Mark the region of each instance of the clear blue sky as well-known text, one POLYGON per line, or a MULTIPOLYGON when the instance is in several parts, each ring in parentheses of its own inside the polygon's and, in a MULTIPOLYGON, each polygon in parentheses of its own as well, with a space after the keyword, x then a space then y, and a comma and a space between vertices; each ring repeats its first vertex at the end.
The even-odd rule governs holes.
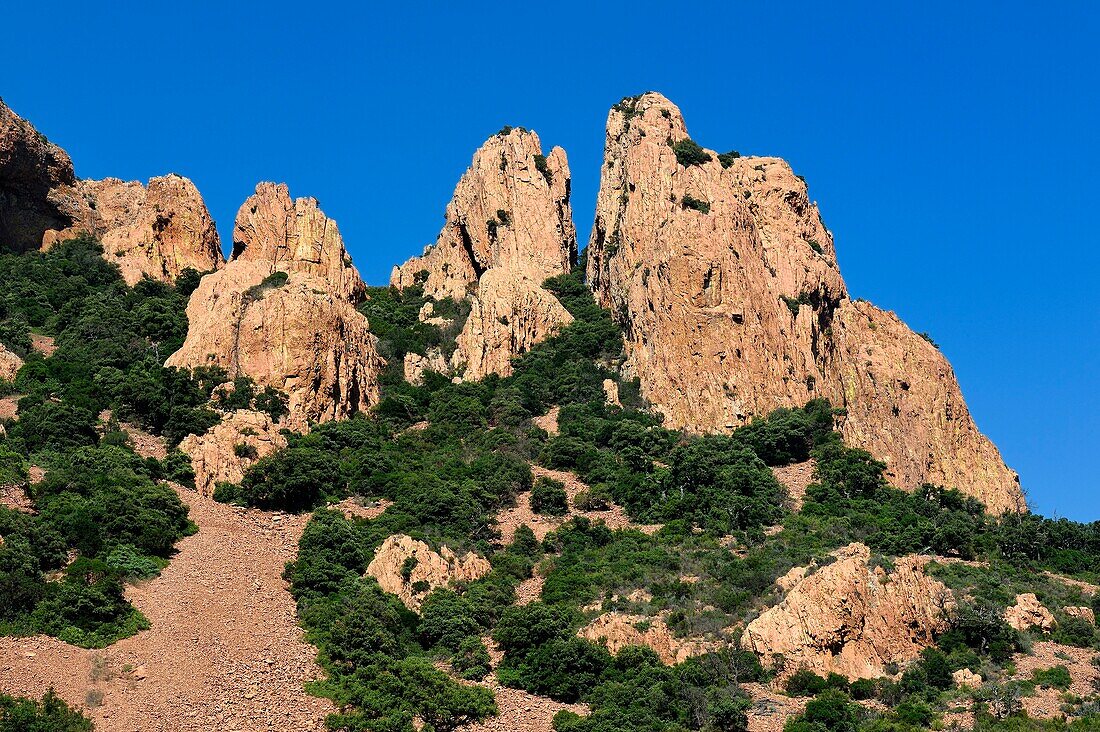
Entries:
POLYGON ((707 147, 786 157, 807 179, 836 238, 840 262, 851 292, 899 313, 914 329, 930 332, 953 362, 976 421, 1020 473, 1035 510, 1083 520, 1100 520, 1099 400, 1100 312, 1096 298, 1100 93, 1100 11, 1095 3, 842 3, 688 3, 389 3, 267 2, 259 3, 7 3, 0 54, 0 96, 71 153, 80 176, 143 179, 174 170, 196 181, 228 242, 236 209, 259 180, 286 181, 294 195, 314 195, 339 225, 361 271, 371 284, 386 283, 389 269, 435 238, 452 188, 478 144, 505 124, 528 126, 567 150, 574 176, 574 212, 583 243, 592 221, 607 108, 624 95, 659 89, 683 108, 692 136, 707 147))

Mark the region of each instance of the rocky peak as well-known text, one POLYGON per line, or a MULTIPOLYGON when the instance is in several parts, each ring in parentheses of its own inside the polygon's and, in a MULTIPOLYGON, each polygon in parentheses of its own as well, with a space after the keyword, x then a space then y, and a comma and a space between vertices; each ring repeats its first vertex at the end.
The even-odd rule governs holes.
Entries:
POLYGON ((508 128, 488 139, 475 154, 471 166, 463 175, 446 210, 445 224, 435 243, 424 254, 394 268, 390 284, 403 288, 422 281, 427 296, 461 299, 471 291, 483 273, 490 268, 502 268, 523 275, 540 284, 546 279, 568 271, 576 256, 576 239, 570 204, 570 174, 564 150, 557 146, 544 158, 537 133, 519 128, 508 128))
POLYGON ((365 291, 365 285, 347 252, 335 221, 325 215, 314 198, 305 197, 292 200, 286 183, 261 182, 239 210, 235 221, 232 260, 268 262, 272 271, 301 272, 315 275, 325 280, 332 291, 351 301, 359 300, 365 291))
POLYGON ((797 406, 822 395, 849 411, 843 430, 853 445, 867 448, 888 463, 892 482, 907 490, 934 480, 981 498, 992 511, 1015 510, 1024 505, 1018 483, 991 443, 974 426, 949 366, 941 355, 894 317, 883 313, 869 326, 861 304, 851 302, 836 261, 833 239, 800 177, 783 160, 707 150, 690 140, 680 109, 656 92, 620 101, 609 114, 596 216, 588 251, 588 280, 600 305, 610 310, 626 331, 628 366, 640 379, 644 395, 664 414, 666 426, 700 432, 730 430, 780 406, 797 406), (875 351, 891 355, 873 359, 866 354, 875 351))
MULTIPOLYGON (((136 181, 126 182, 113 178, 81 181, 78 186, 86 200, 95 202, 94 211, 90 216, 91 232, 99 237, 107 259, 118 264, 125 280, 131 285, 145 277, 173 283, 186 268, 205 273, 220 268, 224 262, 215 224, 198 190, 191 180, 175 174, 150 179, 147 187, 136 181)), ((44 245, 76 232, 69 231, 48 234, 44 245)))
MULTIPOLYGON (((511 374, 511 360, 573 320, 570 314, 542 284, 548 278, 568 272, 576 257, 576 239, 570 204, 570 174, 564 150, 556 147, 544 158, 538 135, 521 128, 505 128, 477 150, 470 168, 463 175, 446 210, 446 222, 435 244, 423 254, 392 270, 391 285, 402 288, 422 283, 429 298, 471 298, 471 312, 459 337, 451 365, 461 378, 478 379, 490 374, 511 374)), ((413 357, 410 372, 416 378, 416 367, 427 354, 419 354, 413 357)))
POLYGON ((244 373, 261 386, 271 386, 289 395, 287 425, 293 429, 303 429, 311 422, 347 418, 372 406, 379 398, 378 374, 385 365, 365 317, 355 309, 353 302, 365 288, 346 251, 335 224, 320 211, 314 199, 302 198, 292 202, 286 185, 260 184, 238 213, 233 258, 221 271, 204 277, 187 304, 189 331, 182 348, 168 359, 167 365, 191 368, 214 364, 226 368, 231 378, 244 373))

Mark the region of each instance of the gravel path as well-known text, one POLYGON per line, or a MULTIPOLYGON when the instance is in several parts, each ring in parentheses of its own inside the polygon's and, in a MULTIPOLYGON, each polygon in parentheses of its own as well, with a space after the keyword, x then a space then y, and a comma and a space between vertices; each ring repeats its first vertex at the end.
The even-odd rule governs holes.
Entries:
POLYGON ((0 692, 39 697, 50 685, 67 701, 87 710, 99 732, 205 732, 212 729, 257 732, 324 729, 323 718, 334 709, 329 701, 307 695, 302 684, 321 674, 314 661, 315 649, 302 641, 293 601, 281 576, 285 563, 295 557, 298 539, 309 516, 288 516, 230 507, 176 487, 201 531, 178 542, 178 553, 160 577, 127 590, 131 601, 150 619, 151 629, 97 652, 80 649, 47 637, 0 638, 0 692))

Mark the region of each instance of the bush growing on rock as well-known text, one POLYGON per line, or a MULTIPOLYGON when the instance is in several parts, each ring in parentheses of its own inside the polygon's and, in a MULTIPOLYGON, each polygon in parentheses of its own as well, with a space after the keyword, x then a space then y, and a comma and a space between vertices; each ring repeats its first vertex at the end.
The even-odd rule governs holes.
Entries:
POLYGON ((536 513, 555 515, 565 515, 568 511, 568 498, 562 482, 546 477, 539 477, 532 487, 530 500, 532 510, 536 513))

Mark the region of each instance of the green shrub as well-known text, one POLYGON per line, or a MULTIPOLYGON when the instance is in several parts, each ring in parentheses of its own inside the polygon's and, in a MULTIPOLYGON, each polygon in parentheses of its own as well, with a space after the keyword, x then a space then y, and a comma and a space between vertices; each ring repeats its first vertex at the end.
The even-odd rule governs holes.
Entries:
POLYGON ((289 447, 262 458, 249 467, 237 493, 237 499, 246 505, 269 510, 303 511, 315 507, 324 496, 339 496, 343 494, 343 484, 339 463, 328 454, 307 448, 289 447))
POLYGON ((686 193, 681 201, 682 208, 687 209, 693 209, 705 214, 709 214, 711 207, 708 202, 695 198, 687 194, 686 193))
POLYGON ((536 513, 555 515, 565 515, 568 511, 568 501, 566 492, 564 488, 564 484, 559 481, 545 477, 540 477, 535 482, 531 491, 530 502, 532 510, 536 513))
POLYGON ((545 179, 548 185, 552 185, 553 181, 553 175, 551 170, 549 169, 546 156, 537 153, 534 157, 535 166, 538 171, 545 179))
POLYGON ((728 152, 719 154, 718 158, 723 168, 728 168, 732 166, 735 160, 741 157, 740 152, 733 150, 728 152))
POLYGON ((91 721, 78 711, 71 708, 50 689, 40 701, 4 695, 0 695, 0 732, 92 732, 94 727, 91 721))
POLYGON ((491 670, 491 659, 487 649, 482 641, 478 637, 470 636, 461 641, 451 660, 452 666, 463 679, 480 681, 486 677, 491 670))
POLYGON ((808 670, 802 669, 793 674, 787 681, 785 688, 788 694, 795 696, 815 696, 830 687, 826 679, 808 670))
POLYGON ((712 157, 700 146, 688 137, 671 145, 675 153, 677 161, 681 166, 688 167, 695 165, 700 165, 711 161, 712 157))
POLYGON ((1069 671, 1064 665, 1058 665, 1048 669, 1035 669, 1032 674, 1032 681, 1038 686, 1058 689, 1064 691, 1068 689, 1072 681, 1069 671))
POLYGON ((245 291, 242 297, 243 301, 247 302, 256 300, 262 298, 267 291, 282 287, 288 281, 289 276, 286 272, 276 271, 266 276, 260 283, 249 288, 245 291))

